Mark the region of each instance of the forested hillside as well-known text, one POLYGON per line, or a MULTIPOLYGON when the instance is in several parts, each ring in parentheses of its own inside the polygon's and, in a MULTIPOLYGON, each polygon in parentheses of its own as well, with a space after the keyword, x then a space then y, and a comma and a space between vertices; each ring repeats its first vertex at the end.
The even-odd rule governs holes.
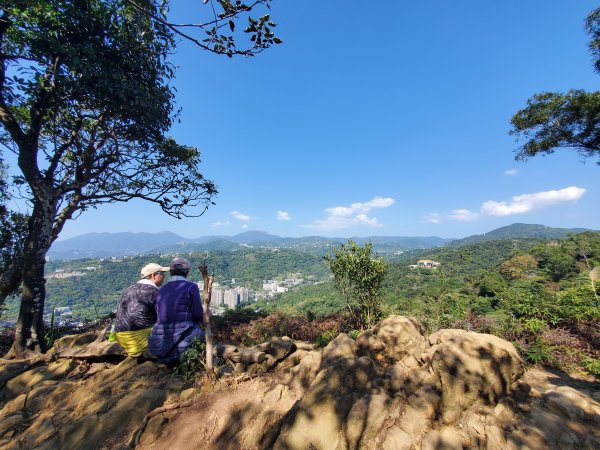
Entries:
MULTIPOLYGON (((600 263, 600 232, 585 232, 557 240, 508 239, 408 252, 386 258, 389 265, 382 296, 385 314, 415 315, 430 331, 442 327, 457 327, 500 335, 517 343, 532 361, 580 361, 595 354, 600 337, 600 305, 597 281, 600 263), (430 259, 441 263, 436 269, 412 268, 418 259, 430 259)), ((263 280, 296 277, 307 279, 311 283, 267 300, 245 304, 255 314, 280 313, 312 319, 345 309, 345 301, 335 288, 328 269, 319 255, 291 250, 257 249, 247 248, 228 252, 213 252, 209 254, 208 263, 218 282, 226 286, 245 286, 252 289, 260 288, 263 280)), ((67 272, 80 272, 84 274, 64 279, 50 277, 48 283, 47 312, 58 306, 69 306, 78 319, 95 319, 112 311, 124 288, 138 279, 140 267, 152 260, 167 265, 171 255, 48 263, 48 276, 55 274, 57 269, 67 272)), ((17 304, 8 302, 5 318, 15 317, 17 304)), ((200 263, 205 254, 197 253, 188 256, 194 267, 200 263)), ((592 356, 589 364, 600 364, 592 356)))
POLYGON ((524 238, 547 239, 555 239, 564 238, 568 235, 581 233, 592 230, 581 228, 555 228, 537 224, 531 224, 516 223, 496 229, 484 234, 471 236, 453 241, 448 245, 458 246, 471 243, 503 239, 524 238))
MULTIPOLYGON (((47 295, 46 310, 48 314, 56 307, 70 307, 75 318, 92 320, 113 311, 120 296, 125 288, 139 279, 139 272, 142 266, 149 262, 157 262, 167 266, 172 256, 144 256, 97 260, 93 259, 49 262, 47 266, 47 295), (82 273, 82 275, 65 278, 54 278, 57 269, 65 273, 82 273)), ((236 285, 256 289, 260 287, 263 280, 289 277, 293 276, 311 281, 327 279, 329 273, 321 258, 310 254, 287 250, 268 250, 240 249, 228 252, 211 252, 208 256, 208 265, 219 283, 229 285, 234 278, 236 285)), ((191 279, 197 280, 201 278, 196 268, 204 257, 205 253, 193 253, 187 256, 193 266, 191 279)), ((18 303, 14 300, 8 301, 3 316, 7 318, 15 318, 18 312, 18 303)))
MULTIPOLYGON (((516 343, 529 361, 560 365, 571 364, 584 367, 600 376, 600 302, 599 298, 600 258, 600 232, 585 232, 559 240, 541 241, 517 239, 483 242, 457 247, 446 247, 421 253, 419 257, 438 261, 442 264, 436 269, 410 268, 414 261, 398 260, 390 262, 383 300, 386 313, 416 316, 431 331, 441 328, 460 328, 499 335, 516 343)), ((287 293, 277 301, 254 305, 267 312, 277 311, 311 317, 329 314, 345 307, 343 297, 337 293, 331 281, 295 292, 287 293)))

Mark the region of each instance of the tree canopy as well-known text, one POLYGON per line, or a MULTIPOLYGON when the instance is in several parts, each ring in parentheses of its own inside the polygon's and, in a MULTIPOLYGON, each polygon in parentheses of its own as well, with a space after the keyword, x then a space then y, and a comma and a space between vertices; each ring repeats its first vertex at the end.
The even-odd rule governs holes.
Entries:
MULTIPOLYGON (((0 273, 6 273, 13 260, 21 258, 23 250, 23 244, 27 230, 27 215, 11 210, 9 205, 10 195, 7 180, 6 166, 0 157, 0 273)), ((10 276, 16 276, 13 272, 10 276)))
POLYGON ((270 0, 260 0, 251 5, 220 0, 211 6, 211 20, 197 24, 175 24, 167 20, 168 2, 120 0, 31 0, 13 2, 0 8, 0 150, 16 153, 20 174, 14 177, 14 184, 20 185, 31 208, 23 251, 0 276, 0 304, 22 281, 22 302, 15 343, 18 349, 43 349, 44 265, 46 253, 67 220, 75 218, 85 210, 107 203, 142 199, 156 204, 166 213, 177 218, 202 215, 217 193, 216 186, 199 171, 200 153, 197 148, 180 144, 167 134, 177 115, 174 105, 174 67, 167 58, 175 49, 177 35, 190 39, 204 49, 218 54, 251 56, 280 41, 273 34, 269 14, 257 19, 248 16, 249 48, 241 49, 236 45, 235 20, 259 6, 269 7, 270 0), (201 31, 205 37, 200 41, 182 28, 201 31), (18 277, 9 278, 8 273, 17 273, 18 277))
MULTIPOLYGON (((517 136, 517 140, 524 142, 516 151, 516 160, 523 160, 541 154, 550 154, 559 149, 572 149, 578 152, 584 157, 597 157, 600 166, 600 92, 588 92, 581 90, 573 89, 566 93, 546 92, 537 94, 527 101, 526 107, 516 113, 511 120, 512 126, 510 134, 517 136)), ((600 73, 600 7, 590 13, 586 19, 585 26, 591 37, 589 48, 594 60, 595 71, 600 73)))

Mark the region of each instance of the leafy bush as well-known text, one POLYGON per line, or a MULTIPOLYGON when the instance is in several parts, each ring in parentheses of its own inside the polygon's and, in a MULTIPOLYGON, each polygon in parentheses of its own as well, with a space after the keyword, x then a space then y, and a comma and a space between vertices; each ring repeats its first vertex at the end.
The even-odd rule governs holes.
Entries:
POLYGON ((315 339, 314 343, 321 348, 326 346, 330 342, 337 337, 339 333, 338 333, 334 330, 326 330, 328 331, 323 331, 318 334, 315 339))
POLYGON ((524 323, 524 327, 526 331, 534 335, 536 335, 544 330, 548 329, 548 324, 544 320, 533 317, 531 318, 525 319, 524 323))
POLYGON ((524 354, 526 361, 533 364, 541 364, 553 366, 557 366, 558 362, 554 356, 553 351, 555 347, 549 345, 541 339, 538 338, 525 349, 524 354))
POLYGON ((174 368, 174 373, 181 376, 187 383, 191 383, 206 366, 206 345, 204 340, 195 338, 192 343, 183 353, 180 358, 180 364, 174 368))
POLYGON ((582 364, 585 370, 592 375, 600 379, 600 358, 596 358, 584 356, 582 359, 582 364))
POLYGON ((264 342, 275 336, 287 336, 295 340, 316 342, 318 336, 328 331, 335 333, 334 337, 341 332, 352 330, 345 314, 339 313, 315 319, 310 322, 306 316, 288 316, 281 313, 275 313, 266 317, 262 317, 247 323, 237 324, 230 324, 224 323, 215 334, 216 341, 229 342, 237 345, 252 346, 264 342))
POLYGON ((346 307, 349 314, 356 326, 362 329, 374 326, 382 316, 382 301, 381 296, 382 286, 388 270, 387 263, 372 254, 372 243, 366 242, 363 248, 350 239, 347 244, 343 244, 339 247, 332 250, 333 254, 328 254, 323 258, 333 274, 336 286, 346 299, 346 307))
POLYGON ((45 329, 44 334, 44 338, 46 342, 47 348, 51 348, 59 334, 58 328, 55 324, 55 309, 53 308, 50 321, 49 327, 45 329))
POLYGON ((352 339, 356 340, 360 333, 360 331, 358 330, 352 330, 348 332, 349 337, 353 338, 352 339))

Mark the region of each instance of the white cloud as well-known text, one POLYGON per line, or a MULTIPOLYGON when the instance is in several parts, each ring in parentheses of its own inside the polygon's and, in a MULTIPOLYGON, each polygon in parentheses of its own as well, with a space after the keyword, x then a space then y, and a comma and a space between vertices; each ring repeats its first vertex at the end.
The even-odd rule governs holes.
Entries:
POLYGON ((339 206, 325 209, 326 218, 322 220, 315 220, 311 225, 304 225, 304 227, 313 228, 323 230, 334 230, 347 228, 353 225, 366 225, 370 227, 379 227, 384 226, 379 223, 378 219, 367 215, 368 212, 375 208, 386 208, 394 204, 394 199, 390 198, 376 197, 369 201, 362 203, 354 203, 349 206, 339 206))
POLYGON ((511 202, 504 202, 488 201, 482 204, 481 209, 482 213, 491 216, 505 216, 526 213, 535 210, 562 203, 576 201, 585 194, 586 190, 575 186, 571 186, 563 189, 527 194, 513 197, 511 202))
POLYGON ((456 209, 451 211, 451 213, 448 217, 449 219, 461 221, 471 221, 475 220, 479 218, 479 214, 471 211, 467 209, 456 209))
POLYGON ((291 218, 288 212, 282 211, 277 211, 277 220, 280 221, 290 221, 291 219, 291 218))
POLYGON ((215 222, 211 224, 211 227, 216 228, 224 226, 226 226, 230 225, 230 223, 229 221, 226 221, 222 222, 215 222))
POLYGON ((390 206, 394 204, 395 200, 391 198, 387 198, 375 197, 375 198, 368 202, 363 205, 366 205, 369 209, 372 208, 385 208, 390 206))
POLYGON ((377 218, 370 218, 365 214, 358 214, 353 220, 354 223, 364 224, 369 226, 372 227, 379 227, 383 226, 383 225, 379 223, 377 218))
POLYGON ((237 211, 232 211, 230 214, 232 217, 238 220, 243 221, 250 221, 251 219, 251 217, 250 216, 237 211))
POLYGON ((428 213, 423 217, 422 221, 426 223, 439 224, 441 221, 441 215, 438 213, 428 213))
POLYGON ((244 225, 243 224, 241 228, 244 229, 248 228, 248 226, 249 225, 245 224, 244 225))
POLYGON ((504 172, 505 175, 510 176, 516 175, 518 172, 518 170, 516 169, 509 169, 504 172))

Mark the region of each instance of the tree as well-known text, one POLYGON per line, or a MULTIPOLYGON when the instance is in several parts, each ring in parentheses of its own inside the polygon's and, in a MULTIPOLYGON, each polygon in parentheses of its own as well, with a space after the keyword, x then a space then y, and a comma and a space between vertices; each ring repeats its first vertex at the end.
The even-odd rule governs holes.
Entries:
POLYGON ((0 157, 0 285, 7 285, 7 294, 0 296, 0 309, 3 305, 3 301, 6 296, 16 293, 19 283, 19 278, 18 271, 14 269, 8 270, 11 266, 12 261, 22 257, 23 245, 27 231, 27 215, 20 213, 11 211, 8 204, 10 200, 10 194, 7 179, 6 165, 0 157))
MULTIPOLYGON (((47 251, 58 236, 67 220, 74 219, 87 209, 108 203, 142 199, 156 204, 166 213, 177 218, 201 215, 211 203, 218 189, 199 172, 200 152, 195 148, 179 144, 166 134, 175 119, 173 86, 174 69, 167 57, 175 48, 175 35, 183 36, 209 51, 230 56, 237 54, 251 56, 276 42, 268 15, 257 20, 250 17, 247 32, 251 42, 249 50, 238 49, 235 38, 222 31, 227 25, 232 34, 239 15, 261 5, 269 6, 269 0, 260 0, 249 6, 222 0, 213 5, 214 16, 202 25, 174 24, 167 20, 168 2, 149 0, 76 0, 69 2, 58 0, 16 0, 0 8, 0 147, 17 155, 19 173, 13 181, 21 186, 30 205, 28 228, 20 257, 14 258, 2 275, 11 271, 17 273, 17 286, 22 283, 22 297, 12 353, 20 354, 29 350, 44 351, 43 318, 45 295, 44 265, 47 251), (181 28, 198 30, 206 36, 204 40, 193 38, 190 32, 182 33, 181 28)), ((0 301, 15 286, 13 277, 10 283, 0 279, 0 301)))
POLYGON ((362 248, 353 241, 349 240, 347 244, 343 244, 338 248, 333 248, 332 254, 328 254, 323 258, 333 274, 336 286, 345 298, 348 313, 355 326, 362 329, 372 327, 382 315, 382 299, 381 295, 382 285, 388 269, 387 264, 376 256, 372 257, 372 244, 368 242, 362 248))
POLYGON ((532 252, 538 262, 540 267, 552 281, 556 282, 573 277, 581 271, 577 266, 575 256, 569 241, 563 241, 555 245, 541 245, 533 249, 532 252))
MULTIPOLYGON (((513 127, 509 134, 517 136, 517 140, 526 140, 516 151, 516 160, 523 160, 541 154, 550 154, 561 148, 577 150, 583 157, 599 157, 597 164, 600 165, 600 91, 588 92, 581 90, 570 90, 565 94, 561 93, 547 92, 537 94, 528 100, 526 107, 515 114, 511 121, 513 127)), ((600 73, 600 7, 589 14, 585 23, 585 28, 591 37, 589 47, 594 60, 595 71, 600 73)))
POLYGON ((524 254, 512 257, 501 264, 499 270, 502 275, 505 279, 510 281, 521 280, 531 277, 534 272, 538 267, 538 262, 532 255, 524 254))

